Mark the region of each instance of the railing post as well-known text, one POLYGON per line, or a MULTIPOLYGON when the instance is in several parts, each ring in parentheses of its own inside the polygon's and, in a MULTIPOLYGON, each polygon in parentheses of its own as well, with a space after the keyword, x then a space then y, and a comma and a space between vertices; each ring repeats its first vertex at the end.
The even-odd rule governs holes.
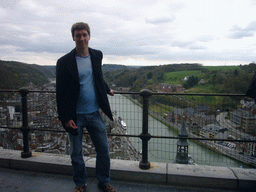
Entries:
POLYGON ((27 158, 32 156, 32 154, 30 150, 29 152, 28 135, 29 130, 28 121, 27 103, 27 95, 29 92, 30 91, 26 88, 21 88, 19 91, 22 97, 22 126, 21 130, 23 133, 23 147, 24 149, 22 153, 21 152, 21 157, 23 158, 27 158))
POLYGON ((142 169, 149 169, 150 167, 150 163, 148 160, 148 142, 151 138, 151 136, 148 132, 148 104, 149 98, 152 94, 152 92, 151 91, 147 89, 144 89, 140 91, 140 96, 144 97, 143 98, 143 116, 142 133, 140 134, 140 138, 142 141, 142 159, 139 164, 139 167, 142 169))

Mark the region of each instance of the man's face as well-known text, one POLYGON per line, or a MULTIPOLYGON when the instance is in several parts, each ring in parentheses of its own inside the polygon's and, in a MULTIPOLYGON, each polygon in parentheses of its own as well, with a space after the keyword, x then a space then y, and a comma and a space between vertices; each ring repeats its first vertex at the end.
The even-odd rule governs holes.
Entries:
POLYGON ((88 30, 82 29, 80 30, 75 30, 74 33, 73 40, 75 41, 77 49, 78 48, 88 48, 89 40, 90 40, 90 36, 87 31, 88 30))

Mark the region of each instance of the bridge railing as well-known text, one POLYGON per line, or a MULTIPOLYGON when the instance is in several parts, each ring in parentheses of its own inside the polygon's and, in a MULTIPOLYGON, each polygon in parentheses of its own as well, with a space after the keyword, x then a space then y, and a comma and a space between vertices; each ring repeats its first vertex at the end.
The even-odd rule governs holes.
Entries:
MULTIPOLYGON (((189 141, 188 149, 189 163, 194 163, 202 165, 236 166, 256 166, 256 146, 255 111, 254 102, 245 100, 245 95, 239 94, 197 94, 175 93, 156 93, 149 90, 142 90, 139 92, 120 92, 116 91, 114 97, 109 97, 109 99, 115 121, 111 122, 102 114, 103 119, 107 125, 111 157, 115 158, 136 160, 140 161, 139 166, 143 169, 149 169, 151 161, 175 162, 177 157, 177 153, 183 146, 178 141, 185 138, 179 134, 183 124, 188 134, 185 139, 189 141)), ((69 154, 69 142, 68 135, 61 126, 57 117, 55 91, 48 91, 28 90, 26 87, 19 90, 0 90, 0 147, 11 149, 22 150, 21 155, 24 158, 30 157, 34 151, 45 152, 59 154, 69 154)), ((87 133, 85 129, 84 155, 95 155, 95 151, 87 133)))

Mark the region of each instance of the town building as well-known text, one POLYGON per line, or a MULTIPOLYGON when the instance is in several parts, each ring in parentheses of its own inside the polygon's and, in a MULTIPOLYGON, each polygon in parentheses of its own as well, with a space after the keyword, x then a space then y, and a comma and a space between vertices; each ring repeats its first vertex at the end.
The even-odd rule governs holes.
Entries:
POLYGON ((238 109, 232 112, 231 113, 230 118, 232 122, 238 125, 238 127, 246 133, 253 134, 251 135, 256 135, 256 114, 253 113, 249 111, 247 111, 243 109, 238 109))
POLYGON ((209 124, 204 126, 203 126, 200 132, 200 136, 204 138, 215 139, 228 139, 229 133, 228 129, 222 127, 217 124, 209 124))

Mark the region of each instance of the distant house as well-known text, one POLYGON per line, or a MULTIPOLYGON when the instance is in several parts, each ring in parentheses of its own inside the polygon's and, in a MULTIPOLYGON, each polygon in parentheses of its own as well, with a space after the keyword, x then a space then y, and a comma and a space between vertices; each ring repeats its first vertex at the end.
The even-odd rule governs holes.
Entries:
POLYGON ((186 76, 184 79, 184 81, 187 81, 189 78, 189 76, 186 76))
POLYGON ((114 89, 121 91, 123 91, 128 92, 130 89, 130 87, 117 87, 114 89))
POLYGON ((207 125, 202 127, 202 130, 200 131, 200 135, 205 138, 216 139, 228 139, 228 134, 229 136, 228 129, 226 128, 220 127, 219 125, 215 124, 209 124, 207 125))
POLYGON ((202 112, 206 113, 210 111, 209 107, 206 105, 198 105, 196 108, 197 113, 201 113, 202 112))
POLYGON ((199 113, 194 113, 193 117, 191 118, 192 122, 192 123, 196 123, 198 126, 202 126, 201 127, 206 125, 209 124, 215 123, 216 119, 214 115, 205 115, 205 113, 203 112, 199 113))
POLYGON ((242 109, 238 109, 232 112, 231 113, 231 121, 240 126, 242 130, 243 130, 247 133, 255 134, 256 136, 256 128, 255 130, 256 124, 256 114, 253 113, 242 109))
POLYGON ((248 143, 248 154, 255 156, 256 156, 256 143, 248 143))
POLYGON ((156 84, 152 85, 152 87, 153 89, 158 91, 159 92, 164 92, 162 93, 169 92, 167 93, 176 92, 181 92, 183 89, 183 87, 179 85, 164 83, 159 83, 161 84, 156 84))
POLYGON ((222 128, 221 130, 220 128, 217 136, 217 139, 225 139, 229 136, 228 131, 228 129, 226 128, 222 128))
POLYGON ((194 114, 194 109, 192 108, 178 108, 174 107, 173 110, 175 114, 180 115, 185 114, 190 117, 194 114))
POLYGON ((15 111, 15 107, 13 106, 7 106, 9 116, 10 120, 13 120, 14 118, 15 111))
POLYGON ((178 108, 174 107, 173 110, 174 115, 176 120, 190 120, 194 113, 194 109, 192 108, 178 108))
POLYGON ((207 82, 203 79, 202 79, 197 83, 200 85, 205 84, 207 82))
POLYGON ((242 106, 243 109, 249 112, 251 112, 252 115, 256 114, 256 105, 254 100, 250 101, 246 101, 242 100, 240 102, 242 106))

